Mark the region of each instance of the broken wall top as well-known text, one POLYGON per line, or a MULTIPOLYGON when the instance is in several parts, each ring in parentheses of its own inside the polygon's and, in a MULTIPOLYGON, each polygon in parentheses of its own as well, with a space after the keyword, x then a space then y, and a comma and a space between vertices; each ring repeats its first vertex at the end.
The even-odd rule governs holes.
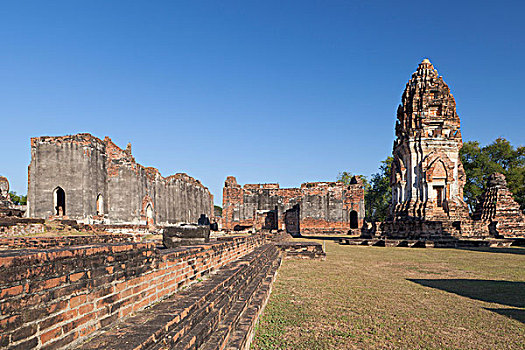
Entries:
POLYGON ((121 165, 128 166, 136 170, 142 169, 146 175, 151 180, 164 180, 168 182, 181 179, 180 180, 194 185, 203 189, 209 193, 209 189, 203 185, 200 181, 192 177, 185 173, 178 173, 163 178, 159 170, 153 167, 146 167, 136 162, 135 158, 131 155, 131 144, 128 143, 126 150, 119 148, 107 135, 103 140, 88 133, 80 133, 75 135, 55 136, 44 136, 31 138, 31 146, 33 150, 40 144, 51 144, 60 145, 65 143, 76 144, 80 146, 93 148, 104 153, 108 164, 108 169, 110 174, 117 174, 116 169, 121 165))

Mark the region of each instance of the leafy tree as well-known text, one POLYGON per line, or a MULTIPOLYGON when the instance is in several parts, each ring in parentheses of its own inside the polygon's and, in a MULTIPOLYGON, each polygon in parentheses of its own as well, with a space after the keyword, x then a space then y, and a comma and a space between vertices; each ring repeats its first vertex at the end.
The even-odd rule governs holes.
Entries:
POLYGON ((388 157, 380 163, 379 172, 372 175, 369 190, 365 194, 365 201, 366 221, 383 221, 389 216, 389 208, 391 200, 391 195, 390 176, 393 159, 392 157, 388 157))
POLYGON ((214 205, 214 215, 217 216, 222 217, 222 207, 218 206, 219 205, 214 205))
POLYGON ((345 172, 340 172, 336 180, 337 182, 341 182, 347 185, 351 184, 351 179, 355 176, 359 178, 363 183, 365 191, 366 192, 370 186, 366 177, 367 176, 361 175, 354 175, 353 173, 344 171, 345 172))
POLYGON ((498 138, 492 143, 481 148, 479 142, 473 141, 465 142, 460 152, 460 156, 466 173, 466 183, 464 189, 464 198, 472 212, 475 208, 478 198, 483 192, 488 176, 495 172, 501 173, 505 175, 509 189, 513 194, 515 200, 519 203, 522 210, 525 209, 525 146, 514 148, 509 141, 503 138, 498 138))
POLYGON ((14 191, 10 191, 9 193, 11 201, 15 204, 18 205, 26 205, 27 203, 27 196, 21 195, 20 196, 14 191))

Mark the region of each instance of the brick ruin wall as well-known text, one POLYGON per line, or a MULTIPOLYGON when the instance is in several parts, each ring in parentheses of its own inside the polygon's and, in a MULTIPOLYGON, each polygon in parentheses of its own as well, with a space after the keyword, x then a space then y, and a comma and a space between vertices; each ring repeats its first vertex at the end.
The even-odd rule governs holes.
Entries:
POLYGON ((198 246, 179 249, 157 249, 153 243, 128 243, 94 244, 89 246, 61 248, 45 250, 13 250, 0 252, 0 348, 39 349, 61 349, 68 348, 92 335, 96 331, 114 322, 155 303, 211 272, 245 255, 264 243, 262 235, 232 238, 198 246))
POLYGON ((88 133, 58 137, 39 137, 31 139, 31 161, 28 171, 28 217, 49 218, 59 214, 57 206, 57 191, 62 188, 65 198, 65 203, 63 213, 66 217, 88 223, 121 224, 153 224, 160 225, 184 222, 196 222, 202 213, 211 218, 213 214, 213 198, 209 190, 197 180, 183 173, 162 177, 157 169, 145 167, 137 163, 131 153, 131 146, 124 150, 117 146, 107 137, 102 141, 88 133))
POLYGON ((110 234, 100 233, 102 234, 90 235, 60 236, 42 236, 14 237, 0 237, 0 249, 43 249, 64 247, 71 246, 75 246, 92 244, 107 243, 140 242, 144 235, 134 235, 110 234))
POLYGON ((264 229, 275 229, 284 230, 295 235, 300 232, 306 234, 346 234, 352 229, 357 229, 363 225, 364 215, 364 191, 361 183, 346 185, 342 183, 332 182, 303 183, 300 188, 279 188, 279 184, 247 184, 241 187, 234 177, 228 177, 223 191, 223 208, 222 225, 224 230, 234 230, 238 227, 253 228, 257 230, 264 229))

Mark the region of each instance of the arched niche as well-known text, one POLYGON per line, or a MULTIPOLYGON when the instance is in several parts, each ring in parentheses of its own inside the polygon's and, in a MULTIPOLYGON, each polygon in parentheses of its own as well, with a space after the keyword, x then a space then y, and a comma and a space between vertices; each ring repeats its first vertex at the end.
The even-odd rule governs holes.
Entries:
POLYGON ((104 215, 104 199, 102 194, 98 194, 96 201, 96 214, 99 215, 104 215))

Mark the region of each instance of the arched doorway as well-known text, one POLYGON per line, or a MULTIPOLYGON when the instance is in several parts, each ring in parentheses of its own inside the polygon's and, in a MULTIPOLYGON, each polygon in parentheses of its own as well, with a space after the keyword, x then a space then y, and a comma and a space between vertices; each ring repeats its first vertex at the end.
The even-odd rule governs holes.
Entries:
POLYGON ((147 225, 152 225, 154 224, 154 220, 153 216, 154 216, 153 212, 153 208, 151 204, 149 202, 145 210, 146 216, 147 225))
POLYGON ((96 214, 99 215, 104 215, 104 203, 102 194, 100 194, 97 196, 96 205, 96 214))
POLYGON ((350 228, 353 229, 357 229, 358 227, 358 213, 354 210, 353 209, 350 213, 350 228))
POLYGON ((54 211, 55 215, 59 216, 63 216, 66 215, 66 207, 65 196, 65 192, 61 187, 57 187, 54 191, 54 211))

